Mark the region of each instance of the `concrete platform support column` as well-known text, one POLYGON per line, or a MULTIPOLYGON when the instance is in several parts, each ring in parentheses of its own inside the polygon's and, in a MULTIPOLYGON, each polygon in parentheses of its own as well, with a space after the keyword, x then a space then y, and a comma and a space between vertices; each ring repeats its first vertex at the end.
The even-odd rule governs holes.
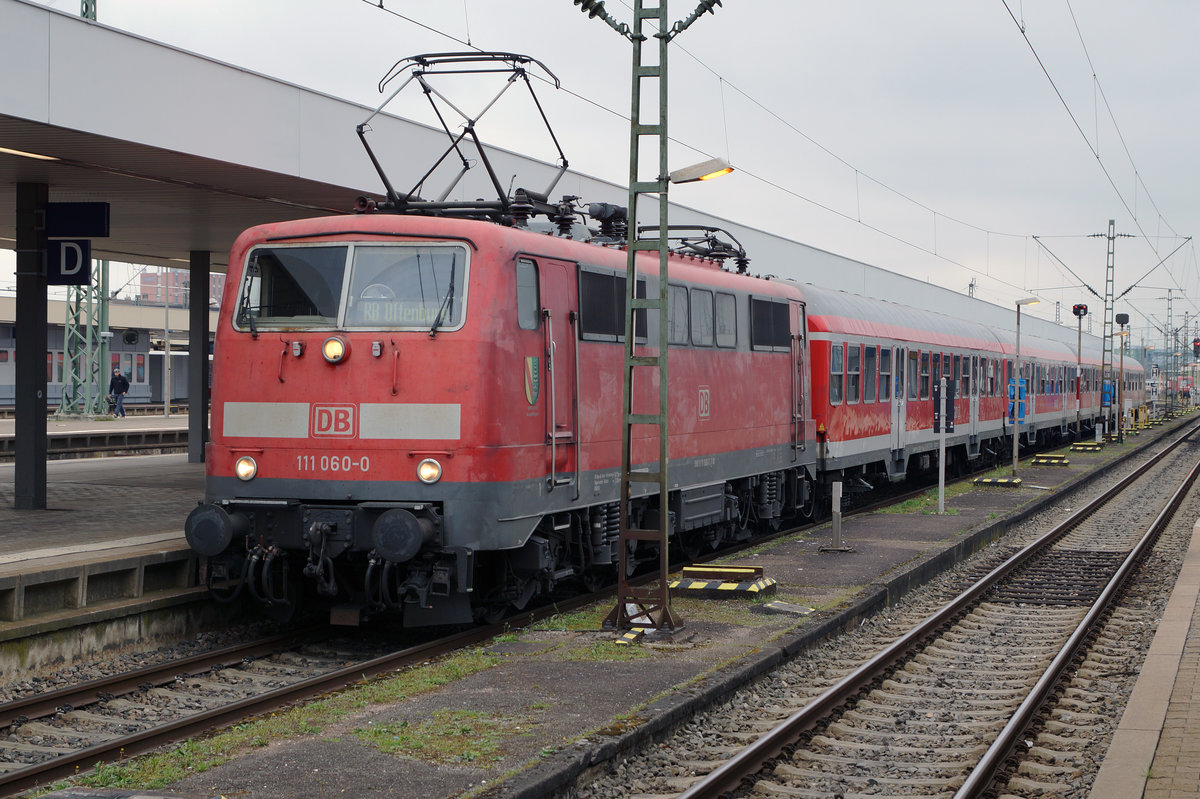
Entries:
POLYGON ((204 462, 205 445, 208 441, 209 375, 210 371, 208 358, 209 316, 210 252, 193 250, 190 254, 189 273, 189 375, 188 461, 192 463, 204 462))
POLYGON ((16 189, 16 249, 17 253, 16 354, 14 508, 19 509, 45 509, 47 501, 46 479, 47 415, 47 292, 44 260, 46 251, 45 212, 48 201, 48 185, 39 183, 18 183, 16 189))

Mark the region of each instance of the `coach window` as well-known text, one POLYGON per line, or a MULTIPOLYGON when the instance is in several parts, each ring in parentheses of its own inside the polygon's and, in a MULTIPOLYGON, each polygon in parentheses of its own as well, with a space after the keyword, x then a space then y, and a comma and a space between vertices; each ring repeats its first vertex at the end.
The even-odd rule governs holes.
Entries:
POLYGON ((913 400, 918 399, 919 380, 918 379, 918 368, 920 356, 918 352, 910 350, 908 354, 907 380, 908 386, 907 395, 908 399, 913 400))
POLYGON ((539 305, 537 267, 533 261, 526 259, 518 259, 516 266, 517 299, 518 321, 520 328, 530 330, 537 329, 540 320, 539 305))
POLYGON ((849 403, 858 403, 861 395, 861 344, 847 344, 846 357, 846 371, 847 375, 846 398, 849 403))
POLYGON ((932 353, 932 368, 931 372, 932 376, 932 385, 938 385, 941 377, 941 367, 942 357, 940 353, 932 353))
POLYGON ((844 367, 844 343, 831 344, 830 355, 830 370, 829 399, 831 404, 841 404, 843 397, 844 367))
POLYGON ((953 382, 954 386, 957 392, 957 385, 961 378, 961 356, 957 354, 953 355, 952 373, 951 378, 948 383, 953 382))
POLYGON ((732 348, 737 346, 736 300, 733 294, 717 293, 715 299, 715 342, 718 347, 732 348))
POLYGON ((930 390, 930 353, 926 352, 922 352, 920 358, 920 399, 928 399, 931 397, 930 390))
POLYGON ((691 341, 693 345, 708 347, 713 346, 714 340, 713 294, 711 291, 696 289, 690 291, 691 323, 691 341))
POLYGON ((863 402, 874 402, 876 398, 876 386, 877 380, 876 365, 877 347, 873 346, 866 346, 863 355, 863 402))
POLYGON ((886 346, 880 349, 879 358, 879 386, 878 397, 880 401, 886 401, 891 399, 892 349, 886 346))
POLYGON ((669 323, 668 338, 669 344, 684 345, 688 343, 688 297, 687 290, 684 286, 668 285, 668 315, 669 323))

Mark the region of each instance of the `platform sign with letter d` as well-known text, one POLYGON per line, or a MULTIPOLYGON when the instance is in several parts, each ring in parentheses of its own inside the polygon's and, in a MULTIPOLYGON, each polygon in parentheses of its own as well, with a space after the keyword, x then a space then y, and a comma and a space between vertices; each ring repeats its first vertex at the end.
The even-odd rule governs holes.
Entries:
POLYGON ((91 253, 91 242, 87 239, 79 240, 52 240, 47 243, 46 285, 68 286, 66 285, 78 286, 88 285, 90 281, 91 253))

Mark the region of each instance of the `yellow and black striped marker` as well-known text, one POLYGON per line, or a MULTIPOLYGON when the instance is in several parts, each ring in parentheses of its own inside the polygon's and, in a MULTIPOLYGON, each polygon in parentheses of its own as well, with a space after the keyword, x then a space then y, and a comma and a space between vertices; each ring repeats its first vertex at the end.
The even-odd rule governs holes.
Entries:
POLYGON ((1011 477, 1009 478, 977 478, 972 482, 977 485, 991 485, 1018 488, 1022 483, 1021 477, 1011 477))
POLYGON ((1031 460, 1031 465, 1036 466, 1068 466, 1070 462, 1065 456, 1059 455, 1053 456, 1036 456, 1031 460))
POLYGON ((631 645, 641 640, 645 634, 645 628, 636 627, 618 637, 614 642, 617 645, 631 645))
POLYGON ((1103 443, 1079 443, 1071 445, 1070 450, 1074 452, 1101 452, 1103 448, 1103 443))
POLYGON ((776 580, 763 576, 762 567, 723 566, 684 567, 679 578, 668 583, 671 591, 688 595, 711 598, 728 598, 740 596, 763 596, 773 594, 777 587, 776 580))

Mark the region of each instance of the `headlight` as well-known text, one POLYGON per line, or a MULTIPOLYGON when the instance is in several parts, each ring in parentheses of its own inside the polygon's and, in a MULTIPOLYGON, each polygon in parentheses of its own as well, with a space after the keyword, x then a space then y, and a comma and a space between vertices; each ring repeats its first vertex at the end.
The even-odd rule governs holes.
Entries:
POLYGON ((237 477, 245 482, 255 477, 257 470, 257 465, 255 460, 249 456, 242 456, 236 460, 234 467, 234 471, 237 477))
POLYGON ((338 363, 344 360, 349 355, 349 344, 338 336, 332 336, 324 341, 321 348, 323 357, 330 363, 338 363))
POLYGON ((440 479, 442 472, 442 468, 439 462, 433 459, 424 459, 417 465, 417 475, 419 480, 424 483, 429 484, 435 483, 440 479))

